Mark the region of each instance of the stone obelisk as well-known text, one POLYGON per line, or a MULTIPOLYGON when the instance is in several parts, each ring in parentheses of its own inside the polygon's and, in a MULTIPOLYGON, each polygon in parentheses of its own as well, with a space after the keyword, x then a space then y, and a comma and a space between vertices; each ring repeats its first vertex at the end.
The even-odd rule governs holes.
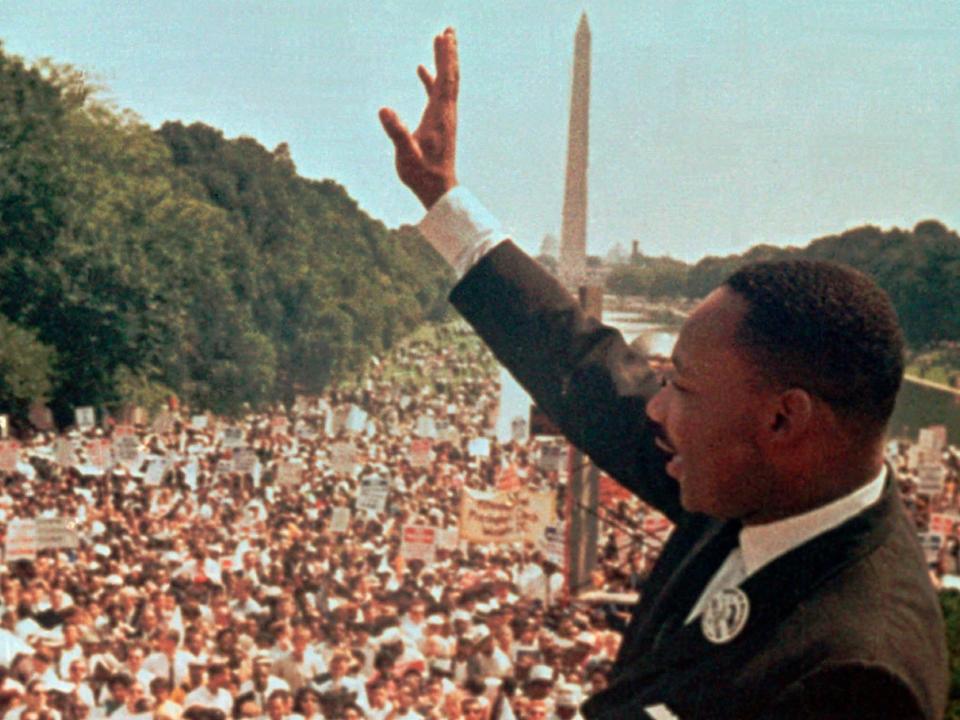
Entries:
POLYGON ((591 35, 585 11, 581 17, 575 36, 575 46, 568 137, 568 148, 562 223, 559 269, 561 281, 569 288, 574 289, 586 283, 587 168, 588 164, 589 117, 591 35))

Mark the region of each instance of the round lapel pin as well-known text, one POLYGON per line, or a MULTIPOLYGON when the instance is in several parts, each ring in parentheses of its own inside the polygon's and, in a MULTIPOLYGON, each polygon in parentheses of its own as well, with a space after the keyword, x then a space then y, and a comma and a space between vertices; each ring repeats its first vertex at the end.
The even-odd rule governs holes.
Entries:
POLYGON ((710 597, 701 618, 701 629, 706 639, 715 644, 723 644, 732 640, 740 634, 747 622, 749 614, 749 601, 745 593, 738 588, 728 588, 717 592, 710 597))

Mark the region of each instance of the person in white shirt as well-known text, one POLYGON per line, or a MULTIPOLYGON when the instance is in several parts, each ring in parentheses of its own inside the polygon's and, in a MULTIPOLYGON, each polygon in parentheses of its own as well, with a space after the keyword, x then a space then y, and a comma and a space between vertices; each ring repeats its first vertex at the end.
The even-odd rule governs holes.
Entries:
POLYGON ((227 687, 229 679, 225 660, 218 658, 211 658, 206 671, 207 676, 206 683, 191 691, 184 699, 183 706, 187 710, 194 706, 219 709, 229 716, 233 707, 233 698, 227 687))

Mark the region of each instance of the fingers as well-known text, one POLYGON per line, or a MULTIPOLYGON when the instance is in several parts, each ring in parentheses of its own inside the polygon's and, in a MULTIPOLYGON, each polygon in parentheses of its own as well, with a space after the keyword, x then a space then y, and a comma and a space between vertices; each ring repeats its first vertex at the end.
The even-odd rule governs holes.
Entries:
POLYGON ((430 95, 434 86, 435 80, 431 73, 427 69, 425 66, 421 65, 417 67, 417 73, 423 85, 428 96, 430 95))
POLYGON ((448 28, 435 38, 434 45, 435 61, 437 72, 435 84, 439 89, 439 95, 441 99, 455 101, 457 97, 459 84, 459 64, 456 35, 453 28, 448 28))
POLYGON ((406 127, 392 109, 388 108, 381 108, 379 112, 379 117, 386 133, 394 143, 398 155, 406 155, 415 154, 415 150, 413 138, 406 127))

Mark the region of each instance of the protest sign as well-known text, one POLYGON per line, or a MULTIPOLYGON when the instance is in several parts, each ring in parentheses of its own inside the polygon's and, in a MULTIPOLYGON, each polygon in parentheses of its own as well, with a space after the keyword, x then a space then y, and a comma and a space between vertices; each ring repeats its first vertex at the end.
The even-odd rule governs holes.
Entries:
POLYGON ((947 470, 942 463, 925 463, 920 465, 917 470, 917 492, 931 497, 941 494, 944 488, 944 484, 947 474, 947 470))
POLYGON ((206 414, 199 414, 191 417, 190 423, 193 428, 198 430, 202 430, 207 429, 209 420, 206 414))
POLYGON ((144 481, 146 485, 157 486, 161 484, 166 468, 166 461, 161 459, 151 461, 148 467, 144 481))
POLYGON ((5 540, 5 561, 9 563, 16 560, 35 560, 37 553, 36 524, 33 520, 13 519, 8 524, 5 540))
POLYGON ((72 441, 63 437, 58 437, 54 444, 54 451, 56 462, 63 467, 68 467, 74 464, 75 458, 74 446, 72 441))
POLYGON ((436 546, 436 528, 420 525, 407 525, 402 528, 401 556, 406 560, 420 560, 428 564, 434 562, 436 546))
POLYGON ((363 431, 367 420, 367 413, 359 407, 355 405, 350 405, 345 419, 343 425, 343 430, 348 432, 359 433, 363 431))
POLYGON ((960 523, 960 515, 951 513, 934 513, 930 514, 929 530, 933 532, 945 537, 952 535, 960 523))
POLYGON ((222 434, 222 446, 228 449, 241 448, 245 443, 244 432, 242 428, 230 426, 223 429, 222 434))
POLYGON ((540 469, 546 472, 559 472, 567 451, 567 446, 556 444, 542 446, 540 451, 539 464, 540 469))
POLYGON ((343 533, 348 530, 351 517, 351 513, 350 508, 339 506, 332 509, 330 525, 330 531, 336 533, 343 533))
POLYGON ((426 467, 430 465, 431 441, 427 438, 413 438, 410 444, 410 463, 412 467, 426 467))
POLYGON ((199 468, 197 459, 191 459, 186 465, 183 470, 184 474, 184 481, 187 486, 195 490, 197 487, 197 483, 199 468))
POLYGON ((95 411, 93 407, 87 406, 75 408, 75 424, 82 432, 92 428, 96 425, 95 411))
POLYGON ((76 549, 79 544, 77 531, 73 520, 61 517, 42 517, 35 520, 36 546, 38 550, 55 549, 76 549))
MULTIPOLYGON (((140 443, 138 439, 132 432, 132 428, 130 428, 131 432, 119 435, 114 439, 113 447, 117 461, 129 466, 135 463, 139 456, 140 443)), ((121 429, 118 426, 117 430, 121 429)))
POLYGON ((918 437, 918 445, 920 448, 932 450, 938 453, 941 453, 947 442, 947 431, 945 425, 933 425, 919 430, 918 437))
POLYGON ((330 450, 331 458, 331 465, 334 472, 340 474, 352 474, 355 468, 356 446, 351 442, 340 442, 331 446, 330 450))
POLYGON ((112 466, 112 444, 110 440, 106 438, 98 438, 87 444, 86 450, 90 465, 96 468, 106 469, 112 466))
POLYGON ((926 561, 930 563, 936 562, 938 558, 940 549, 942 547, 944 538, 939 534, 932 532, 922 533, 918 533, 918 538, 923 549, 926 561))
POLYGON ((17 464, 19 460, 19 442, 15 440, 4 440, 0 442, 0 470, 7 472, 15 472, 17 469, 17 464))
POLYGON ((258 462, 258 458, 255 452, 251 449, 241 449, 235 451, 233 455, 234 465, 234 471, 239 473, 246 474, 252 473, 258 462))
POLYGON ((277 483, 281 486, 299 486, 301 482, 303 467, 301 463, 296 461, 281 461, 277 467, 277 483))
POLYGON ((376 476, 368 476, 360 480, 360 488, 356 503, 357 509, 378 513, 385 512, 389 491, 389 483, 387 479, 376 476))
POLYGON ((535 543, 542 538, 546 527, 555 521, 555 499, 552 491, 532 492, 527 491, 513 492, 488 492, 464 489, 461 502, 460 525, 460 535, 463 540, 481 543, 507 543, 525 541, 535 543))
POLYGON ((468 445, 468 453, 474 457, 489 457, 490 453, 490 440, 485 437, 471 439, 468 445))
POLYGON ((542 537, 536 546, 543 554, 545 559, 559 566, 563 566, 566 555, 565 532, 562 524, 555 524, 544 527, 544 532, 542 537))

